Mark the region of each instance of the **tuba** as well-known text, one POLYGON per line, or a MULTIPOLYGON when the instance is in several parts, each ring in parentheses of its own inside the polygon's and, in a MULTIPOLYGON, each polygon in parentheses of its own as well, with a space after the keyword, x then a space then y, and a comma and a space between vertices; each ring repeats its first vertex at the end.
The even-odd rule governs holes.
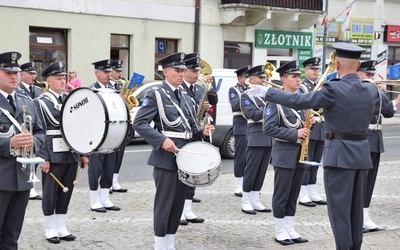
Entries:
POLYGON ((212 85, 209 81, 208 77, 212 74, 212 69, 208 63, 202 59, 201 58, 199 64, 201 69, 200 70, 196 84, 202 86, 205 90, 200 100, 196 114, 196 118, 197 122, 200 126, 203 126, 203 119, 205 111, 204 108, 204 104, 207 100, 207 93, 212 89, 212 85))

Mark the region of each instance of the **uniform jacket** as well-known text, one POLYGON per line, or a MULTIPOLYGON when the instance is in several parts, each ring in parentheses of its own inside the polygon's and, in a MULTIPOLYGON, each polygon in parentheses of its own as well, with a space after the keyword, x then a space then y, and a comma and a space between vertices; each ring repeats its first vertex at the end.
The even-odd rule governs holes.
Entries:
MULTIPOLYGON (((301 144, 297 143, 298 137, 298 129, 302 127, 301 122, 297 128, 289 128, 284 122, 280 114, 278 113, 277 106, 275 103, 268 102, 266 109, 265 107, 263 122, 263 132, 276 139, 273 144, 271 156, 271 164, 276 167, 287 168, 293 168, 301 166, 304 167, 304 164, 298 164, 301 144)), ((283 110, 285 116, 290 123, 295 124, 299 119, 294 112, 297 112, 302 121, 304 118, 305 111, 298 112, 284 106, 281 106, 283 110)))
MULTIPOLYGON (((379 103, 379 97, 377 87, 370 84, 365 84, 359 79, 358 74, 345 74, 341 79, 335 79, 325 83, 319 91, 313 91, 307 94, 292 94, 272 88, 268 89, 266 96, 266 100, 297 109, 317 108, 322 107, 324 112, 326 131, 332 133, 338 132, 357 133, 367 133, 369 124, 375 109, 379 103)), ((342 140, 334 139, 332 140, 325 140, 324 156, 323 161, 324 166, 352 169, 367 169, 372 168, 369 145, 368 140, 342 140)), ((383 97, 383 107, 387 106, 389 102, 389 98, 383 97)))
POLYGON ((25 87, 22 83, 19 83, 19 85, 16 91, 25 95, 32 99, 36 98, 40 96, 42 92, 42 89, 39 87, 35 85, 31 85, 34 87, 34 96, 31 95, 30 90, 25 87))
MULTIPOLYGON (((17 162, 15 157, 10 156, 10 137, 5 137, 4 135, 0 134, 0 189, 6 191, 23 191, 31 189, 33 187, 32 183, 28 183, 30 172, 28 165, 25 171, 21 170, 22 166, 19 162, 17 162)), ((6 98, 0 94, 0 107, 9 111, 12 116, 16 119, 19 124, 23 124, 23 117, 22 106, 27 106, 26 115, 31 116, 32 120, 34 143, 35 152, 37 152, 45 145, 45 134, 41 120, 36 111, 35 106, 31 99, 22 94, 16 92, 15 95, 16 109, 15 114, 13 109, 6 98)), ((5 114, 0 109, 0 133, 5 133, 8 131, 13 123, 9 120, 5 114)), ((27 124, 27 128, 29 128, 29 124, 27 124)), ((15 133, 20 133, 19 131, 15 133)))
MULTIPOLYGON (((99 82, 97 82, 93 83, 93 84, 89 86, 89 88, 96 89, 102 88, 102 87, 99 82)), ((108 83, 107 88, 110 88, 115 90, 114 86, 112 84, 108 83)))
MULTIPOLYGON (((231 105, 232 111, 233 112, 241 112, 241 106, 240 108, 241 101, 240 97, 241 93, 247 89, 247 88, 239 83, 238 82, 235 86, 230 88, 229 91, 229 100, 231 105)), ((234 115, 233 118, 233 135, 246 135, 247 120, 241 115, 234 115)))
MULTIPOLYGON (((177 99, 169 86, 165 81, 162 85, 159 89, 154 90, 154 89, 148 91, 144 101, 137 113, 133 124, 134 128, 153 148, 147 164, 154 166, 170 170, 176 170, 177 166, 174 153, 165 151, 161 146, 167 137, 161 133, 162 130, 183 133, 186 129, 182 123, 177 127, 169 126, 160 120, 160 113, 157 104, 155 91, 159 91, 166 117, 170 121, 174 121, 180 117, 179 111, 175 107, 172 102, 178 103, 177 99), (155 129, 149 125, 153 120, 155 124, 155 129)), ((201 139, 203 130, 197 126, 195 118, 195 113, 190 99, 180 91, 180 104, 179 106, 188 120, 189 125, 193 134, 193 139, 201 139)), ((191 141, 178 138, 170 138, 175 142, 176 147, 180 148, 191 141)))
MULTIPOLYGON (((37 155, 45 160, 49 160, 51 162, 49 163, 68 164, 75 163, 79 161, 79 155, 75 153, 70 152, 53 152, 53 138, 62 138, 62 135, 46 135, 46 146, 39 151, 37 155)), ((39 113, 44 125, 44 130, 60 130, 60 125, 55 125, 50 123, 49 119, 46 115, 42 115, 45 111, 41 108, 39 100, 42 100, 50 111, 51 114, 59 123, 61 119, 61 112, 55 108, 53 102, 44 96, 40 96, 40 97, 34 100, 36 107, 38 113, 39 113)), ((57 98, 58 104, 62 104, 57 98)), ((63 99, 65 100, 65 95, 63 95, 63 99)), ((49 93, 53 95, 50 91, 49 93)))
MULTIPOLYGON (((312 127, 310 134, 310 140, 323 141, 325 140, 325 123, 323 122, 316 122, 312 127)), ((300 87, 301 92, 306 93, 310 92, 314 90, 315 86, 315 84, 311 82, 307 77, 305 81, 301 83, 303 87, 304 87, 308 88, 306 92, 301 88, 300 87)))
MULTIPOLYGON (((187 83, 182 83, 181 86, 188 95, 195 100, 196 104, 196 109, 195 109, 197 112, 198 107, 197 105, 199 104, 205 92, 205 90, 201 85, 197 84, 193 84, 193 91, 191 91, 189 87, 185 84, 187 83)), ((208 101, 210 105, 217 105, 218 101, 218 96, 216 90, 213 88, 211 88, 211 89, 207 94, 206 100, 208 101)))
POLYGON ((272 142, 271 137, 263 132, 262 123, 263 115, 265 106, 265 102, 262 97, 251 97, 244 91, 241 96, 241 107, 242 111, 246 118, 250 121, 247 125, 246 136, 246 145, 249 147, 261 147, 272 146, 272 142))

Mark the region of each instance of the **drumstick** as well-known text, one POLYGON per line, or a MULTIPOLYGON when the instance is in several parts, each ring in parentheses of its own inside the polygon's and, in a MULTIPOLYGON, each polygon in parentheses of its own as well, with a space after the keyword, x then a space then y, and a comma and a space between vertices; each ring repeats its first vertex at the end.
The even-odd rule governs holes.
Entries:
POLYGON ((78 183, 78 179, 79 181, 80 175, 81 174, 83 167, 82 169, 80 162, 78 165, 79 169, 75 180, 74 179, 73 185, 77 185, 78 183))
MULTIPOLYGON (((210 128, 209 131, 210 142, 212 145, 212 133, 210 128)), ((211 119, 212 119, 210 115, 207 116, 208 122, 208 124, 211 124, 211 119)))
POLYGON ((199 152, 198 152, 187 150, 178 149, 178 151, 189 153, 200 155, 205 156, 207 155, 199 152))
POLYGON ((56 177, 52 172, 49 172, 50 176, 54 179, 63 190, 64 193, 68 192, 68 188, 63 185, 56 177))

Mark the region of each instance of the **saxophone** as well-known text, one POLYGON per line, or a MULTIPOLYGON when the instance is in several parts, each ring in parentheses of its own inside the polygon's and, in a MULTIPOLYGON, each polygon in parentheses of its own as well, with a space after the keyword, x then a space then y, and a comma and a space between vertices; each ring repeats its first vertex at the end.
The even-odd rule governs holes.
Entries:
MULTIPOLYGON (((319 90, 326 81, 326 79, 327 75, 332 73, 336 69, 334 68, 335 60, 335 52, 330 53, 330 62, 323 74, 317 83, 313 91, 315 91, 319 90)), ((305 160, 308 152, 309 136, 307 136, 302 142, 301 144, 301 148, 299 160, 299 163, 302 163, 315 166, 321 165, 321 163, 314 162, 305 160)), ((320 115, 322 112, 322 108, 318 111, 314 111, 313 109, 307 109, 306 115, 305 116, 305 120, 303 124, 303 128, 311 129, 311 119, 313 118, 314 114, 320 115)))
POLYGON ((197 124, 198 124, 202 127, 203 127, 205 123, 203 119, 204 118, 204 114, 206 111, 204 108, 204 104, 207 100, 207 94, 212 88, 212 87, 211 83, 208 82, 207 77, 207 76, 200 73, 198 79, 197 84, 203 87, 205 91, 204 92, 202 96, 198 105, 198 110, 197 108, 196 116, 197 124))

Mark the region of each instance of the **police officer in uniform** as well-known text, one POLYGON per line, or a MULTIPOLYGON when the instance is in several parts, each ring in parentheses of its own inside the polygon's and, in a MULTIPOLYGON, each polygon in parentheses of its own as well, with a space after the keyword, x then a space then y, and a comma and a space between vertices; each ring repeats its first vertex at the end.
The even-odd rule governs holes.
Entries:
MULTIPOLYGON (((265 105, 264 96, 257 94, 249 96, 245 90, 241 96, 241 109, 243 114, 247 119, 246 144, 246 166, 244 171, 243 180, 242 205, 242 211, 247 214, 256 214, 256 212, 271 212, 271 208, 267 208, 260 202, 260 191, 263 185, 268 166, 270 161, 272 142, 271 137, 263 133, 262 122, 265 105)), ((246 71, 246 74, 249 78, 250 87, 254 85, 262 85, 265 81, 264 65, 258 65, 246 71)))
MULTIPOLYGON (((199 108, 200 102, 204 101, 203 108, 206 113, 211 107, 211 105, 217 105, 218 99, 217 93, 215 89, 211 86, 207 93, 204 87, 195 83, 199 81, 200 62, 200 58, 198 53, 190 53, 185 56, 184 60, 186 68, 184 72, 183 82, 181 86, 183 89, 182 93, 186 94, 191 101, 197 115, 199 108), (206 98, 203 100, 201 99, 206 98)), ((194 197, 195 193, 195 187, 188 187, 185 202, 184 209, 181 218, 180 225, 186 225, 190 222, 195 223, 203 223, 204 219, 197 216, 193 213, 192 208, 192 202, 200 202, 201 200, 194 197)))
MULTIPOLYGON (((35 64, 34 62, 27 62, 29 63, 25 63, 20 66, 21 70, 20 74, 21 78, 21 82, 19 83, 19 87, 15 90, 18 92, 23 94, 32 99, 39 97, 42 92, 42 89, 34 84, 36 80, 35 79, 37 75, 35 64)), ((29 199, 32 200, 40 200, 43 198, 36 192, 35 187, 35 182, 33 182, 33 188, 31 189, 29 199)), ((37 168, 37 166, 36 165, 35 168, 35 172, 37 168)))
POLYGON ((21 232, 26 209, 28 203, 30 190, 33 186, 31 182, 28 182, 30 175, 29 169, 23 170, 21 163, 16 161, 16 157, 21 157, 21 149, 26 148, 28 152, 33 143, 35 152, 39 151, 45 145, 45 132, 40 118, 31 99, 15 91, 18 86, 18 74, 21 70, 17 61, 21 58, 20 52, 8 52, 0 54, 0 163, 1 161, 0 173, 0 249, 18 249, 18 240, 21 232), (27 128, 31 127, 23 117, 23 106, 26 107, 26 115, 31 117, 33 130, 21 133, 22 128, 19 126, 25 122, 27 128))
MULTIPOLYGON (((274 167, 274 189, 272 203, 275 226, 275 241, 282 245, 288 245, 296 243, 304 243, 309 241, 303 238, 295 231, 294 227, 297 198, 299 194, 301 183, 303 179, 305 170, 305 165, 299 162, 299 158, 301 147, 301 141, 305 139, 309 134, 309 128, 303 128, 302 120, 304 122, 305 110, 298 111, 269 101, 264 112, 263 129, 266 134, 275 138, 272 150, 272 158, 271 163, 274 167)), ((283 88, 285 92, 296 93, 300 87, 300 75, 299 64, 297 60, 285 64, 276 70, 279 74, 281 78, 283 88)), ((254 86, 248 91, 254 93, 254 86)), ((263 96, 262 92, 257 94, 263 96)))
MULTIPOLYGON (((370 123, 368 133, 368 139, 370 147, 370 152, 373 168, 368 171, 367 180, 366 196, 365 197, 363 213, 364 223, 364 232, 369 232, 380 231, 384 230, 384 228, 377 226, 372 220, 369 215, 369 209, 374 188, 379 166, 380 159, 380 155, 384 152, 384 148, 382 130, 382 118, 388 118, 393 117, 397 109, 396 105, 397 106, 400 102, 400 94, 395 101, 394 99, 389 105, 382 109, 378 108, 375 111, 370 123)), ((374 76, 376 72, 376 68, 375 67, 377 63, 375 60, 369 60, 361 63, 357 73, 359 75, 360 79, 367 83, 374 84, 374 76)))
MULTIPOLYGON (((309 165, 306 169, 299 195, 299 204, 309 207, 315 207, 317 204, 322 205, 326 205, 326 201, 321 198, 318 194, 316 188, 318 165, 314 166, 309 165)), ((314 162, 321 162, 324 146, 325 130, 325 126, 322 114, 314 116, 316 122, 311 131, 308 146, 308 151, 307 160, 314 162)), ((321 59, 317 57, 313 57, 306 60, 302 63, 304 67, 306 78, 300 85, 301 90, 304 94, 314 90, 319 73, 321 59)))
POLYGON ((175 157, 175 153, 184 145, 194 139, 200 139, 204 136, 209 136, 209 133, 214 131, 213 125, 209 124, 205 125, 204 129, 199 127, 196 123, 193 106, 189 98, 186 97, 179 88, 183 81, 183 72, 186 67, 184 61, 185 53, 178 52, 163 58, 158 63, 162 65, 165 79, 159 89, 148 91, 144 101, 135 118, 134 124, 134 128, 153 148, 152 152, 148 160, 148 164, 154 166, 153 175, 156 187, 156 191, 154 205, 154 221, 155 249, 174 249, 175 234, 178 228, 183 208, 187 190, 187 186, 178 179, 177 168, 175 157), (153 121, 156 129, 149 125, 153 121))
MULTIPOLYGON (((128 191, 126 188, 122 188, 118 181, 119 173, 121 167, 124 154, 126 145, 125 140, 126 142, 126 136, 124 142, 124 143, 121 144, 117 152, 116 153, 116 160, 113 178, 111 191, 114 192, 119 192, 124 193, 128 191)), ((122 82, 119 80, 122 79, 122 73, 123 69, 122 67, 123 61, 121 60, 115 60, 111 62, 112 71, 111 74, 111 79, 110 81, 116 90, 120 90, 122 86, 122 82)))
POLYGON ((388 98, 379 91, 375 85, 363 83, 356 73, 360 64, 359 59, 364 49, 354 44, 339 42, 332 45, 336 52, 335 65, 339 78, 325 83, 319 91, 315 91, 305 94, 293 94, 269 88, 266 92, 266 100, 297 109, 318 108, 323 107, 326 127, 326 136, 323 162, 324 166, 324 181, 328 208, 328 212, 337 249, 361 249, 363 233, 363 210, 368 170, 372 168, 369 145, 367 138, 368 127, 375 109, 379 105, 386 107, 389 102, 388 98))
POLYGON ((81 161, 81 166, 86 167, 88 160, 87 156, 80 157, 78 154, 71 152, 62 137, 60 129, 61 107, 63 101, 66 97, 63 92, 66 84, 66 73, 62 62, 54 62, 44 69, 41 76, 46 78, 49 90, 36 99, 34 101, 39 114, 42 114, 43 123, 46 130, 46 146, 39 151, 37 155, 45 160, 45 163, 39 165, 43 172, 42 177, 42 188, 43 192, 42 209, 44 216, 45 235, 48 242, 55 244, 60 242, 60 240, 73 241, 76 237, 67 230, 65 220, 74 186, 73 183, 77 173, 78 161, 81 161), (64 193, 62 189, 50 175, 51 172, 59 181, 68 188, 68 192, 64 193))
MULTIPOLYGON (((116 206, 110 201, 109 196, 110 189, 112 186, 113 175, 115 167, 117 152, 107 153, 108 154, 98 153, 94 153, 89 155, 90 166, 88 170, 90 193, 91 210, 97 212, 107 212, 107 210, 119 211, 120 207, 116 206), (100 193, 98 189, 99 183, 100 178, 100 193)), ((112 70, 111 63, 112 60, 108 59, 92 63, 95 69, 95 74, 97 78, 97 82, 88 87, 95 89, 106 88, 115 89, 110 83, 110 75, 112 70)))
POLYGON ((241 94, 247 89, 246 79, 247 79, 246 71, 250 69, 250 65, 247 65, 236 70, 237 77, 238 83, 234 86, 229 89, 229 99, 231 107, 233 114, 233 126, 232 130, 234 138, 234 149, 235 153, 234 158, 234 174, 235 178, 234 185, 234 192, 235 196, 242 197, 242 190, 244 170, 246 166, 246 132, 247 122, 245 118, 243 117, 240 106, 241 101, 240 98, 241 94))

